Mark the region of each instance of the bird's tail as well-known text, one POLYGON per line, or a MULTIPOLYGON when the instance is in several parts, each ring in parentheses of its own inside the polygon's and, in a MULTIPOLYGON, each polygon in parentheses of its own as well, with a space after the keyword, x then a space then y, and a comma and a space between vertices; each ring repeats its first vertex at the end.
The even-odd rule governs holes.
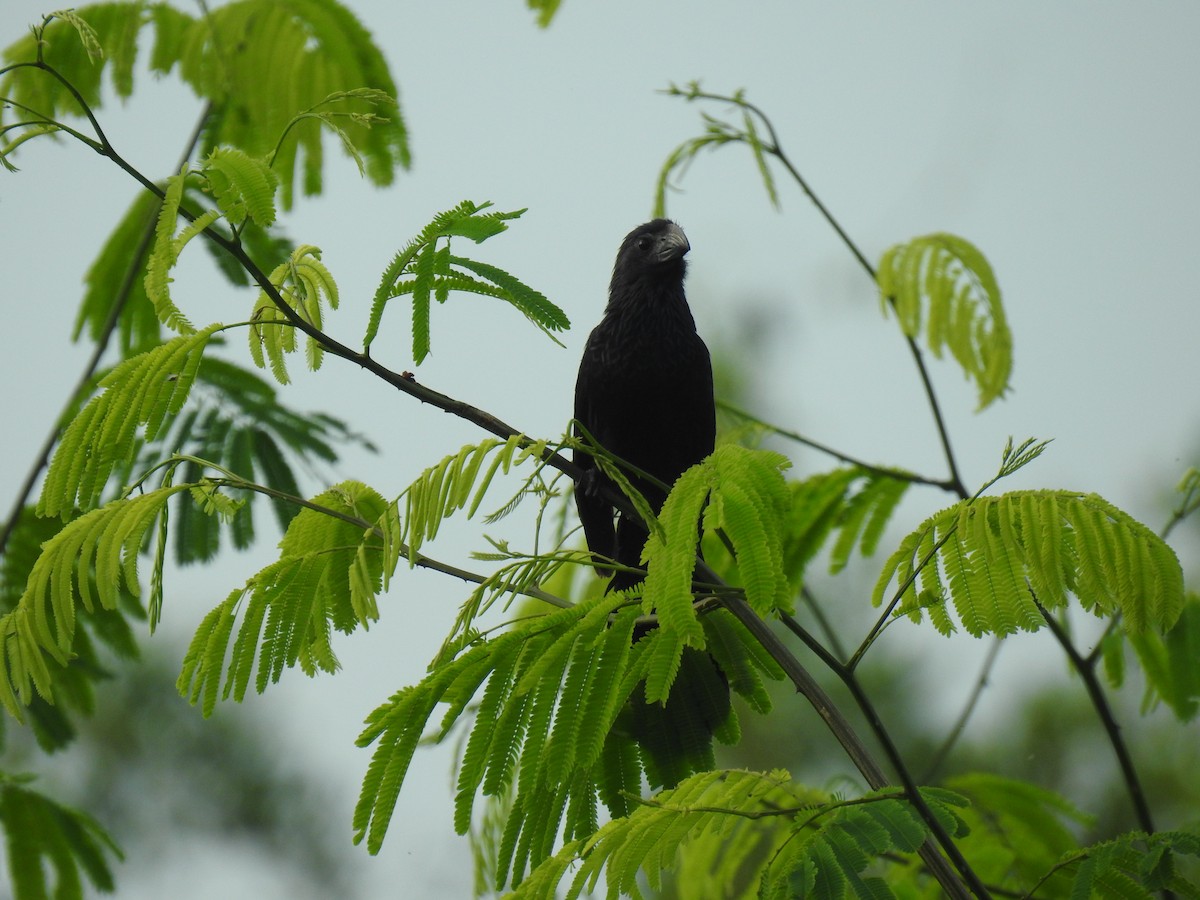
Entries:
MULTIPOLYGON (((652 788, 671 788, 689 775, 714 768, 713 736, 732 714, 728 680, 715 659, 705 651, 685 646, 676 676, 665 704, 646 702, 643 682, 634 690, 622 715, 627 731, 637 742, 641 750, 647 778, 652 788)), ((635 642, 651 629, 644 628, 634 634, 635 642)))

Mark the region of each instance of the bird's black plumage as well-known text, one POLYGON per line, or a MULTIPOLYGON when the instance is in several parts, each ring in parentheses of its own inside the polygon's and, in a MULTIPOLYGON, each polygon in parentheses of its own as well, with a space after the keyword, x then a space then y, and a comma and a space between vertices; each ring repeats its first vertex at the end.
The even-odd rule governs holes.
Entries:
MULTIPOLYGON (((688 468, 704 459, 715 447, 715 415, 711 362, 707 347, 698 334, 684 293, 685 254, 691 249, 682 230, 672 221, 657 219, 632 230, 624 239, 615 262, 605 314, 587 339, 579 370, 575 395, 575 418, 601 446, 669 487, 688 468)), ((651 707, 636 693, 626 714, 628 728, 644 749, 650 781, 671 785, 690 772, 712 764, 711 734, 730 715, 727 680, 711 656, 687 647, 666 707, 651 707)), ((574 491, 589 550, 625 567, 638 568, 648 531, 638 517, 616 514, 605 488, 616 488, 600 471, 589 453, 576 451, 573 459, 585 471, 574 491)), ((651 481, 628 472, 631 481, 657 512, 667 493, 651 481)), ((629 588, 643 580, 641 575, 618 570, 609 585, 609 590, 629 588)))
MULTIPOLYGON (((672 222, 660 218, 638 227, 626 237, 616 258, 605 315, 588 337, 579 369, 575 395, 575 417, 602 447, 669 486, 687 469, 712 452, 716 433, 711 363, 707 347, 698 334, 684 293, 685 255, 690 248, 682 230, 672 222)), ((577 452, 574 460, 587 473, 576 487, 576 500, 590 550, 627 566, 637 567, 647 532, 639 520, 624 516, 614 528, 614 510, 600 488, 604 481, 590 455, 577 452)), ((633 484, 657 510, 665 498, 665 492, 646 479, 632 477, 633 484)), ((619 574, 617 588, 637 582, 619 574)))

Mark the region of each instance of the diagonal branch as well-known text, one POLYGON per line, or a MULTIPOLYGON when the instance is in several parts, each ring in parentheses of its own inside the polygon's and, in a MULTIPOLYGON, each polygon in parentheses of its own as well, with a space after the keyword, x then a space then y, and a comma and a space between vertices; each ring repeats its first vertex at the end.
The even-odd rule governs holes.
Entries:
POLYGON ((1076 648, 1061 623, 1044 608, 1031 587, 1030 592, 1049 629, 1080 676, 1112 747, 1141 829, 1148 833, 1155 833, 1155 828, 1146 797, 1130 753, 1095 670, 1096 657, 1085 659, 1076 648))

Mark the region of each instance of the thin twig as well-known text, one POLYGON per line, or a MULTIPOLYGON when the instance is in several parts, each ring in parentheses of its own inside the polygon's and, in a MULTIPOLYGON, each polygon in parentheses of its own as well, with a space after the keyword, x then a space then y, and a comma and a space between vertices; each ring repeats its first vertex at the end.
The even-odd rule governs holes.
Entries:
POLYGON ((904 470, 870 464, 798 433, 767 422, 732 404, 718 400, 716 406, 726 412, 769 432, 809 447, 845 463, 876 475, 892 478, 897 480, 937 487, 954 492, 956 488, 952 481, 921 476, 904 470))
MULTIPOLYGON (((695 88, 687 91, 679 91, 680 95, 690 99, 704 99, 733 104, 756 115, 762 122, 769 136, 769 142, 763 144, 762 149, 780 162, 855 258, 874 285, 878 286, 876 270, 862 251, 820 199, 784 151, 772 122, 759 107, 742 98, 709 93, 695 88)), ((945 486, 964 500, 968 495, 959 472, 942 412, 931 382, 923 356, 915 340, 905 335, 922 382, 933 416, 950 474, 945 486)), ((894 298, 887 297, 888 302, 895 306, 894 298)))

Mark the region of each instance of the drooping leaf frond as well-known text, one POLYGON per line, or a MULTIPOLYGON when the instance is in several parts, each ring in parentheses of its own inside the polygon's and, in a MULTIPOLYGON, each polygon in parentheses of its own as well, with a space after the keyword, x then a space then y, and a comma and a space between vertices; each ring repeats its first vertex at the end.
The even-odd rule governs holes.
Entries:
POLYGON ((392 298, 409 294, 413 296, 413 360, 419 364, 430 352, 430 298, 444 303, 452 290, 493 297, 510 303, 553 339, 552 333, 569 328, 569 320, 559 307, 512 275, 492 265, 450 254, 452 237, 464 237, 479 243, 507 229, 507 222, 522 215, 525 209, 510 212, 488 211, 492 204, 464 201, 454 208, 440 213, 413 239, 398 252, 383 273, 375 295, 363 346, 368 352, 378 332, 386 304, 392 298))
POLYGON ((13 896, 20 898, 54 898, 58 900, 83 900, 85 881, 98 891, 109 892, 114 890, 112 863, 124 859, 121 850, 98 822, 84 812, 58 803, 29 786, 30 777, 0 774, 0 826, 4 831, 8 866, 13 896))
POLYGON ((1012 340, 996 280, 985 257, 973 244, 955 235, 937 232, 889 248, 878 265, 877 278, 885 310, 894 308, 903 332, 914 339, 924 330, 929 348, 939 359, 946 348, 977 387, 980 410, 1002 396, 1008 388, 1012 364, 1012 340))
POLYGON ((179 336, 155 348, 119 363, 99 384, 101 392, 88 403, 65 430, 49 467, 38 506, 39 516, 63 516, 77 506, 84 510, 94 508, 115 466, 133 461, 137 451, 136 435, 141 428, 146 440, 154 440, 169 418, 179 412, 187 399, 208 340, 223 326, 215 324, 195 333, 179 336))
POLYGON ((744 144, 750 148, 769 200, 777 210, 780 205, 778 193, 766 156, 777 154, 777 148, 763 140, 755 120, 758 114, 746 100, 744 90, 739 90, 728 96, 707 95, 701 90, 698 82, 692 82, 682 87, 672 83, 662 93, 692 101, 703 99, 718 100, 731 105, 741 113, 741 125, 735 124, 705 113, 700 114, 705 126, 702 134, 684 141, 669 154, 659 174, 655 192, 654 217, 666 216, 666 198, 668 190, 674 187, 673 180, 682 176, 694 160, 703 151, 737 143, 744 144))
POLYGON ((161 323, 179 334, 190 334, 195 330, 186 317, 170 298, 169 284, 172 280, 169 274, 187 243, 197 234, 218 219, 220 213, 211 209, 189 224, 177 236, 175 229, 190 167, 185 163, 180 172, 169 178, 160 207, 154 242, 147 263, 144 287, 161 323))
POLYGON ((119 499, 72 520, 45 543, 42 552, 31 570, 23 592, 15 607, 0 619, 0 700, 16 718, 21 718, 21 707, 31 702, 33 690, 49 701, 53 698, 55 681, 47 661, 66 666, 77 632, 77 608, 116 610, 123 593, 140 596, 137 562, 146 535, 171 496, 189 486, 175 485, 126 499, 119 499))
MULTIPOLYGON (((139 650, 130 623, 146 618, 143 608, 123 587, 119 592, 117 608, 109 610, 97 605, 90 610, 77 606, 75 612, 77 623, 66 666, 49 668, 54 704, 35 694, 22 709, 24 722, 44 751, 51 752, 67 745, 76 737, 75 717, 94 712, 97 688, 107 676, 105 661, 113 656, 122 659, 136 659, 139 650)), ((63 529, 64 524, 59 518, 37 518, 31 505, 20 512, 0 558, 0 615, 10 612, 18 606, 44 545, 63 529)), ((95 572, 85 574, 90 580, 89 587, 95 592, 95 572)))
POLYGON ((1180 721, 1191 721, 1200 711, 1200 666, 1196 665, 1200 657, 1200 595, 1189 593, 1180 615, 1171 627, 1161 634, 1151 629, 1128 635, 1147 680, 1144 708, 1149 708, 1159 701, 1163 701, 1180 721))
POLYGON ((423 543, 436 537, 443 521, 461 509, 467 508, 468 519, 475 514, 494 478, 499 473, 507 474, 511 468, 531 459, 538 460, 545 451, 547 441, 532 441, 523 435, 514 435, 506 440, 490 439, 464 446, 459 452, 445 457, 437 464, 426 469, 403 493, 404 513, 400 518, 402 529, 397 537, 396 548, 402 543, 407 546, 410 562, 415 562, 423 543), (484 469, 484 463, 490 455, 490 463, 484 469))
MULTIPOLYGON (((894 792, 877 792, 852 801, 841 801, 794 783, 785 771, 767 773, 721 770, 698 774, 645 802, 625 817, 608 822, 593 837, 567 844, 558 854, 542 863, 511 895, 516 900, 564 897, 568 900, 596 891, 603 874, 607 897, 642 897, 642 877, 652 890, 661 890, 665 872, 677 871, 676 885, 682 896, 707 896, 713 883, 722 885, 722 896, 733 896, 737 883, 753 884, 762 898, 891 896, 880 880, 862 874, 884 854, 912 854, 928 835, 924 821, 894 792)), ((965 801, 949 791, 922 791, 925 800, 952 833, 962 834, 963 823, 957 811, 965 801)))
POLYGON ((157 219, 158 198, 148 192, 139 193, 112 233, 85 275, 86 290, 77 315, 72 338, 78 340, 86 327, 89 338, 94 340, 100 336, 119 296, 118 290, 129 282, 116 333, 123 356, 130 356, 161 343, 161 329, 157 314, 145 291, 145 255, 141 255, 140 270, 128 271, 135 260, 139 245, 147 231, 157 219))
POLYGON ((1039 629, 1044 622, 1037 603, 1050 610, 1064 607, 1070 593, 1083 607, 1099 616, 1122 615, 1125 629, 1136 634, 1151 626, 1168 630, 1179 617, 1184 601, 1181 570, 1174 552, 1153 532, 1097 495, 1063 491, 1020 491, 965 501, 934 514, 904 540, 885 565, 873 594, 874 604, 882 604, 889 584, 897 580, 896 611, 918 619, 925 608, 937 628, 946 634, 954 627, 945 609, 951 601, 964 628, 973 636, 1039 629))
POLYGON ((376 596, 382 588, 382 540, 371 525, 384 513, 387 503, 377 492, 358 482, 344 482, 316 496, 292 521, 280 543, 280 558, 252 577, 243 587, 234 591, 204 619, 189 646, 176 687, 193 703, 200 702, 204 716, 213 712, 224 674, 223 698, 242 700, 256 668, 255 688, 260 693, 281 677, 284 669, 299 666, 307 675, 335 671, 339 665, 331 645, 332 629, 347 634, 379 618, 376 596), (232 628, 240 616, 240 625, 235 639, 232 628))
POLYGON ((692 578, 699 536, 696 528, 702 509, 705 528, 722 530, 734 549, 746 598, 761 616, 789 604, 780 533, 789 498, 780 470, 789 463, 781 454, 725 444, 705 460, 683 473, 674 485, 660 513, 661 530, 652 533, 642 554, 648 573, 643 594, 644 608, 657 610, 661 627, 692 647, 702 647, 702 635, 692 604, 692 578))
POLYGON ((500 636, 465 647, 459 655, 436 665, 421 683, 398 693, 369 716, 359 746, 376 745, 354 816, 355 837, 375 853, 381 845, 413 753, 437 704, 447 705, 435 738, 444 740, 473 698, 481 697, 459 769, 455 819, 458 830, 466 833, 477 794, 500 797, 515 787, 512 810, 498 848, 500 879, 520 880, 525 869, 550 855, 560 827, 568 839, 592 833, 594 825, 606 750, 615 740, 636 767, 637 749, 629 737, 612 730, 625 701, 644 675, 643 646, 630 640, 637 613, 619 593, 597 595, 573 607, 525 620, 500 636))
MULTIPOLYGON (((332 308, 337 308, 339 300, 338 288, 331 274, 321 261, 321 249, 311 245, 301 245, 294 250, 289 259, 271 272, 269 278, 285 302, 299 317, 318 329, 323 328, 323 309, 326 300, 332 308)), ((285 356, 297 349, 297 329, 289 318, 264 291, 260 291, 251 317, 253 322, 248 331, 249 348, 252 359, 259 368, 269 368, 280 385, 289 383, 285 356)), ((305 337, 307 363, 315 371, 322 363, 324 350, 314 337, 305 337)))

